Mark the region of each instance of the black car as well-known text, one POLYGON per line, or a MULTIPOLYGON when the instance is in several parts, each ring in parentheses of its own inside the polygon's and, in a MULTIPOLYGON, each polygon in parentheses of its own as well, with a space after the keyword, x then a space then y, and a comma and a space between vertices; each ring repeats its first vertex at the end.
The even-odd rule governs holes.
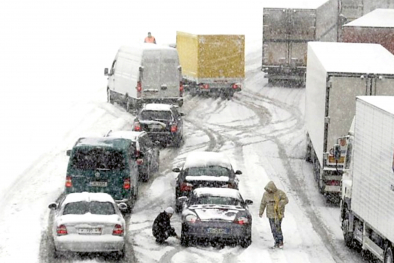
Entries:
POLYGON ((238 189, 238 184, 239 180, 237 175, 243 174, 238 170, 234 171, 231 162, 224 154, 216 152, 193 152, 188 155, 182 168, 175 168, 171 171, 179 173, 176 180, 175 194, 176 202, 176 212, 180 212, 182 205, 178 198, 182 196, 188 197, 195 188, 202 187, 217 187, 238 189))
POLYGON ((251 243, 252 229, 252 217, 247 207, 254 202, 250 200, 244 200, 238 190, 225 188, 198 188, 193 191, 189 198, 185 197, 179 197, 184 200, 184 207, 182 215, 181 245, 187 246, 192 243, 196 243, 203 239, 204 243, 208 240, 214 244, 229 242, 238 244, 242 247, 247 248, 251 243))
POLYGON ((156 144, 153 143, 150 138, 146 132, 126 131, 110 131, 105 137, 121 138, 128 139, 132 141, 136 151, 137 162, 138 166, 139 178, 142 181, 147 182, 150 178, 153 173, 159 170, 159 166, 160 160, 159 161, 160 154, 159 149, 156 144))
POLYGON ((173 105, 167 104, 146 104, 139 112, 133 124, 133 131, 146 131, 153 142, 154 141, 158 141, 164 147, 168 145, 172 145, 176 147, 180 147, 183 139, 183 121, 182 117, 185 114, 178 112, 178 107, 173 105))

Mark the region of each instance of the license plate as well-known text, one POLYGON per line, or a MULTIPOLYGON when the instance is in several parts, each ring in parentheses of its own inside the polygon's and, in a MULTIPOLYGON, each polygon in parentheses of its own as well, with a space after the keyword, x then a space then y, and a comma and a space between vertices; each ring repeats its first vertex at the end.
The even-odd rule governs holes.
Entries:
POLYGON ((103 182, 93 181, 94 182, 90 182, 90 186, 95 187, 107 187, 107 182, 103 182))
POLYGON ((207 231, 207 233, 212 234, 226 234, 228 233, 228 229, 224 228, 208 228, 207 231))
POLYGON ((151 126, 150 124, 150 129, 161 130, 163 127, 161 125, 157 124, 152 124, 151 126))
POLYGON ((101 233, 101 228, 79 228, 78 230, 78 234, 85 235, 100 235, 101 233))

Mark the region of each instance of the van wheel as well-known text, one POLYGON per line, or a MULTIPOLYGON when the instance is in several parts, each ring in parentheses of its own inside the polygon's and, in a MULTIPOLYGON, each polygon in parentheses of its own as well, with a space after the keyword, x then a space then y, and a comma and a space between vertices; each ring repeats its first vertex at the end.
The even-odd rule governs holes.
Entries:
POLYGON ((112 105, 114 102, 114 101, 111 95, 111 91, 108 87, 107 92, 107 102, 111 103, 112 105))

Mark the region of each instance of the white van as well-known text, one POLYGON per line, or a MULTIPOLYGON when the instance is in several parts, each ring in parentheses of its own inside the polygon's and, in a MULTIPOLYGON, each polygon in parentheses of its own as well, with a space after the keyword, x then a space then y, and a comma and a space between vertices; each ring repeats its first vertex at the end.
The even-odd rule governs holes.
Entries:
POLYGON ((123 46, 119 49, 110 69, 105 68, 104 75, 108 76, 107 95, 107 101, 111 103, 115 101, 125 105, 127 111, 141 108, 144 103, 155 103, 155 102, 176 104, 183 106, 183 86, 181 81, 182 77, 177 50, 174 48, 147 43, 134 46, 123 46))

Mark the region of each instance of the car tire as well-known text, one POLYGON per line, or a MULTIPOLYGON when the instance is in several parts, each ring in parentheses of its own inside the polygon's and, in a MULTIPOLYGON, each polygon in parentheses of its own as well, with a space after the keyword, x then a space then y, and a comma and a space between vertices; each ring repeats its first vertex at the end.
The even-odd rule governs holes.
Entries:
POLYGON ((190 243, 190 237, 187 235, 182 233, 181 235, 181 239, 180 243, 181 241, 181 246, 188 247, 190 243))
POLYGON ((111 91, 108 87, 107 90, 107 102, 111 103, 112 105, 114 102, 114 101, 111 95, 111 91))
POLYGON ((150 172, 149 165, 148 165, 146 170, 142 175, 142 181, 144 182, 148 182, 150 178, 150 172))
POLYGON ((241 240, 240 245, 242 248, 246 248, 251 245, 252 242, 251 237, 252 236, 248 236, 247 238, 241 240))
POLYGON ((174 141, 174 145, 177 149, 178 148, 181 146, 182 142, 182 137, 179 137, 175 139, 174 141))
POLYGON ((114 257, 116 260, 120 260, 124 258, 125 256, 125 247, 122 247, 124 248, 120 251, 114 252, 114 257))

